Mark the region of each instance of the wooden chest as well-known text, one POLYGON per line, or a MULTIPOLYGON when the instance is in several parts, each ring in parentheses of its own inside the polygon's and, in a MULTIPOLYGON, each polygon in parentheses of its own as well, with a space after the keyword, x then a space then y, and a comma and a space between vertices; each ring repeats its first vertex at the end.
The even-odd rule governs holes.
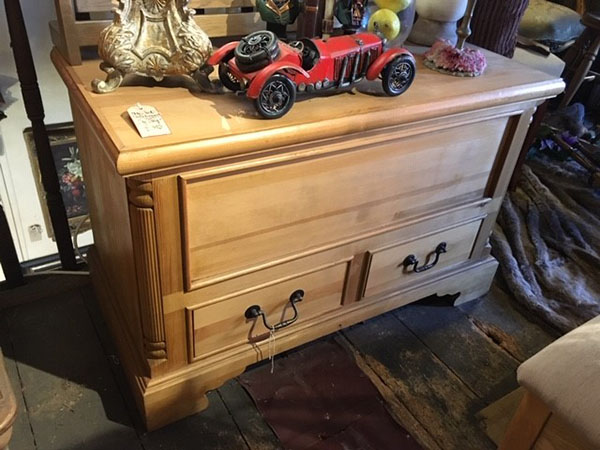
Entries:
POLYGON ((487 292, 498 264, 490 255, 488 240, 532 115, 539 102, 562 91, 563 82, 488 52, 489 68, 480 79, 446 77, 419 66, 416 81, 406 94, 394 99, 380 95, 380 83, 363 84, 353 91, 327 97, 307 97, 298 102, 287 116, 274 122, 260 119, 242 96, 201 94, 183 80, 170 80, 171 86, 126 85, 113 94, 97 95, 90 91, 90 80, 101 75, 96 61, 72 68, 54 51, 53 60, 69 89, 88 191, 96 246, 90 257, 94 284, 140 409, 151 430, 207 407, 205 393, 269 355, 269 332, 261 317, 248 318, 248 309, 256 304, 269 324, 289 324, 276 331, 275 352, 280 352, 431 294, 460 294, 459 302, 473 299, 487 292), (156 106, 173 132, 168 136, 141 139, 126 114, 127 108, 137 103, 156 106))

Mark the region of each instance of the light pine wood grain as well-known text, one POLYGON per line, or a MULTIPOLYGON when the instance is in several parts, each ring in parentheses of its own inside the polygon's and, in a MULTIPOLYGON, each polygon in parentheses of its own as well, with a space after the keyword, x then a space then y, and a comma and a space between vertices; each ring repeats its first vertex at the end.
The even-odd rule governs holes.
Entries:
POLYGON ((474 80, 453 79, 420 67, 412 89, 396 100, 377 95, 378 84, 367 84, 333 97, 309 97, 299 102, 289 114, 277 121, 258 120, 245 99, 230 95, 208 95, 172 80, 161 86, 124 86, 114 95, 91 94, 88 83, 98 74, 97 61, 71 68, 56 51, 53 59, 69 90, 88 188, 96 245, 89 258, 95 287, 138 406, 151 430, 207 407, 206 393, 242 372, 245 367, 269 357, 266 328, 243 317, 248 306, 262 305, 272 323, 290 317, 289 296, 296 289, 305 289, 306 299, 299 304, 300 320, 277 334, 276 352, 283 351, 432 294, 460 294, 458 302, 468 301, 487 293, 497 267, 487 242, 535 105, 562 90, 563 82, 491 54, 487 74, 474 80), (157 107, 169 125, 173 134, 144 140, 137 135, 124 111, 136 101, 157 107), (422 263, 442 239, 448 243, 448 253, 441 256, 439 266, 421 274, 406 274, 397 266, 412 252, 422 263))
MULTIPOLYGON (((209 278, 235 271, 252 270, 252 263, 263 263, 311 247, 318 247, 415 216, 425 211, 482 198, 507 119, 496 119, 491 121, 400 140, 389 139, 385 144, 373 145, 366 151, 355 151, 333 156, 271 167, 267 166, 220 176, 187 175, 182 179, 184 239, 187 263, 184 268, 188 277, 190 290, 207 283, 209 278), (305 174, 311 174, 309 183, 305 174), (321 198, 329 201, 318 202, 321 198)), ((364 148, 349 140, 347 150, 364 148)))
MULTIPOLYGON (((259 12, 243 12, 223 13, 219 10, 212 10, 218 13, 198 15, 194 16, 194 20, 199 27, 211 38, 234 36, 243 36, 252 32, 265 28, 264 22, 260 18, 259 12)), ((84 46, 97 46, 101 31, 111 24, 111 20, 89 20, 87 21, 78 21, 71 25, 77 31, 78 40, 75 42, 78 48, 84 46)), ((68 35, 65 39, 69 39, 68 35)))
POLYGON ((308 96, 295 104, 290 113, 276 121, 261 120, 250 102, 232 94, 219 95, 198 93, 191 85, 172 79, 164 87, 126 86, 111 94, 93 94, 90 84, 92 79, 103 76, 96 61, 86 61, 82 66, 70 66, 56 50, 51 56, 76 101, 89 106, 92 112, 91 125, 109 137, 107 149, 120 174, 126 175, 197 164, 202 161, 280 148, 286 146, 300 150, 306 148, 305 142, 324 140, 320 151, 331 151, 337 146, 343 148, 348 138, 362 139, 365 145, 386 139, 416 134, 512 114, 536 104, 542 98, 552 97, 563 89, 563 81, 486 51, 489 66, 484 75, 475 79, 448 77, 424 68, 419 57, 416 83, 404 94, 396 99, 382 96, 379 82, 368 82, 356 90, 331 96, 308 96), (125 114, 126 109, 138 102, 156 107, 172 131, 171 135, 142 140, 125 114))
POLYGON ((590 444, 586 438, 576 431, 562 418, 556 414, 538 397, 526 389, 523 397, 507 428, 503 439, 498 450, 592 450, 596 448, 590 444))
MULTIPOLYGON (((98 45, 99 37, 102 30, 111 24, 110 13, 117 5, 117 0, 54 0, 57 14, 57 20, 50 23, 52 41, 69 63, 77 66, 82 63, 81 47, 98 45), (100 16, 100 20, 77 20, 77 13, 88 13, 94 19, 100 16)), ((221 38, 231 36, 243 36, 266 27, 257 12, 249 11, 241 12, 241 8, 254 8, 255 4, 252 0, 192 0, 189 4, 190 8, 202 10, 203 14, 199 14, 194 17, 195 22, 212 38, 221 38)), ((288 29, 295 30, 296 25, 292 24, 288 29)))
POLYGON ((143 348, 139 307, 136 268, 134 261, 134 250, 125 180, 117 174, 109 159, 102 149, 102 142, 95 133, 91 133, 85 128, 85 119, 80 109, 72 104, 74 121, 83 168, 87 191, 87 198, 90 210, 90 217, 94 231, 95 247, 100 259, 107 262, 105 269, 107 276, 111 281, 111 288, 118 292, 124 300, 115 302, 114 306, 125 321, 137 325, 128 327, 125 331, 139 350, 143 348))
POLYGON ((293 311, 289 303, 290 295, 298 289, 304 290, 305 298, 296 305, 299 313, 297 322, 277 332, 278 337, 294 332, 299 325, 314 318, 341 307, 343 290, 348 266, 348 262, 341 262, 330 267, 320 268, 310 273, 297 276, 291 275, 289 280, 243 294, 222 302, 188 311, 192 338, 191 349, 191 356, 193 360, 242 345, 252 347, 255 343, 268 339, 269 331, 264 325, 262 319, 246 319, 244 313, 250 305, 258 305, 264 311, 271 326, 293 317, 293 311))
POLYGON ((560 417, 555 414, 552 414, 543 429, 533 447, 533 450, 597 450, 597 448, 588 442, 585 437, 576 431, 560 417))
MULTIPOLYGON (((244 294, 250 290, 286 280, 290 274, 308 273, 316 267, 323 267, 335 264, 340 261, 350 261, 350 267, 344 293, 344 304, 360 299, 363 294, 368 262, 364 255, 370 251, 395 243, 414 240, 447 229, 450 222, 450 229, 460 224, 478 221, 494 210, 488 200, 481 200, 431 214, 414 218, 398 225, 362 234, 354 238, 340 241, 332 248, 318 248, 295 254, 285 259, 272 261, 256 270, 225 277, 195 290, 187 292, 181 290, 165 297, 165 314, 185 308, 194 309, 202 305, 212 304, 244 294)), ((173 272, 170 276, 177 275, 173 272)))
MULTIPOLYGON (((216 8, 247 7, 253 7, 254 3, 249 0, 191 0, 188 5, 191 8, 197 9, 216 8)), ((118 1, 114 0, 75 0, 75 4, 77 12, 102 12, 109 11, 115 7, 118 1)))
POLYGON ((526 392, 514 416, 509 425, 499 450, 510 450, 531 449, 549 418, 551 414, 550 409, 538 398, 529 392, 526 392))
POLYGON ((440 232, 424 236, 416 240, 400 243, 370 252, 371 256, 365 288, 364 296, 369 297, 379 294, 396 286, 411 282, 417 282, 421 278, 430 276, 441 269, 460 263, 469 259, 475 239, 481 225, 481 221, 476 221, 440 232), (445 242, 447 246, 447 253, 442 254, 436 266, 424 272, 414 274, 412 265, 408 270, 403 265, 404 259, 411 254, 415 255, 419 261, 419 268, 433 261, 432 253, 441 242, 445 242))
POLYGON ((52 25, 51 27, 56 29, 59 33, 51 33, 51 37, 56 38, 53 41, 54 45, 58 48, 70 64, 81 64, 81 55, 78 40, 79 35, 75 18, 76 14, 74 7, 73 0, 54 0, 57 16, 56 26, 52 25))

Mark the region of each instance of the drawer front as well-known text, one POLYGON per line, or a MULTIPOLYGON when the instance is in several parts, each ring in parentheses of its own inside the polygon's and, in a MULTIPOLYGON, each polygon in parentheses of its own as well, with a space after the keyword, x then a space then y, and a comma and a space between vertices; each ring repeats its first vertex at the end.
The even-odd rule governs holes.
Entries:
POLYGON ((467 260, 470 256, 473 246, 482 222, 478 221, 459 226, 442 232, 431 234, 418 239, 375 250, 370 252, 370 260, 364 296, 368 297, 376 295, 399 286, 414 282, 424 277, 429 276, 442 269, 467 260))
POLYGON ((305 274, 289 277, 284 281, 269 286, 246 290, 210 304, 195 308, 188 308, 188 329, 190 336, 191 360, 196 360, 219 351, 225 351, 234 347, 252 345, 252 342, 268 339, 269 331, 264 325, 261 317, 254 319, 247 319, 245 314, 249 307, 256 305, 264 312, 267 322, 271 326, 294 318, 294 312, 290 302, 291 295, 301 289, 304 293, 303 300, 296 303, 298 317, 295 322, 277 331, 277 335, 296 332, 299 326, 316 317, 341 307, 345 281, 349 263, 345 261, 305 274))
POLYGON ((483 197, 495 156, 501 143, 507 121, 506 117, 415 136, 394 139, 362 149, 358 143, 348 142, 348 148, 357 148, 344 153, 256 169, 205 176, 189 174, 181 177, 180 190, 182 196, 184 232, 184 269, 188 289, 200 288, 215 281, 247 273, 305 252, 322 250, 345 239, 360 238, 363 234, 432 211, 440 210, 483 197))

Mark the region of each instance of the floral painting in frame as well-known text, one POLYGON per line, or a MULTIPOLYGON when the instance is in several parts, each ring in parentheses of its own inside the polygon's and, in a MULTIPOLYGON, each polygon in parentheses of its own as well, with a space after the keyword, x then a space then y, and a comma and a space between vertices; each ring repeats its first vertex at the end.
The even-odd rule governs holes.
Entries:
MULTIPOLYGON (((88 209, 86 192, 76 138, 72 122, 47 126, 49 139, 61 192, 72 233, 88 213, 88 209)), ((23 131, 29 155, 47 231, 50 238, 54 239, 53 232, 41 177, 32 130, 28 128, 23 131)), ((90 228, 88 220, 80 230, 82 232, 90 228)))

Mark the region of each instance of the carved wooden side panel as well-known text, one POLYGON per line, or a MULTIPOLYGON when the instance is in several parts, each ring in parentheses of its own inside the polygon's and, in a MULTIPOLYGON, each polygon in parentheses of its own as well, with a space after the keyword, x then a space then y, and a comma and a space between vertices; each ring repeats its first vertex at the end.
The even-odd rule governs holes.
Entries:
POLYGON ((132 230, 139 297, 140 315, 141 316, 145 355, 151 364, 167 357, 164 318, 160 279, 154 211, 153 191, 151 182, 142 182, 135 180, 127 180, 128 192, 132 230))

